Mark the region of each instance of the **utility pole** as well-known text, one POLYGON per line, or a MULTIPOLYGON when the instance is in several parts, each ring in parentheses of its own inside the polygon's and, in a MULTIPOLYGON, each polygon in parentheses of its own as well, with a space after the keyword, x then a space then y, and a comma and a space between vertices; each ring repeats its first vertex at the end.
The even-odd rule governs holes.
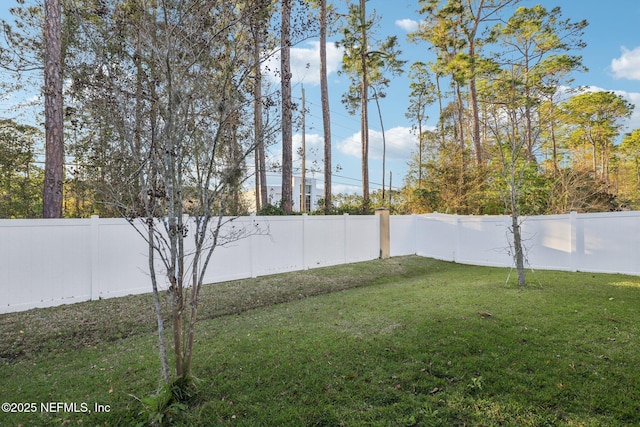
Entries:
POLYGON ((388 191, 389 197, 389 209, 391 212, 392 200, 392 171, 390 171, 389 188, 389 193, 388 191))
POLYGON ((302 142, 301 153, 302 160, 301 171, 301 204, 300 204, 302 212, 306 212, 306 153, 305 124, 305 117, 306 113, 305 102, 305 93, 304 86, 302 86, 302 127, 302 137, 301 144, 302 142))

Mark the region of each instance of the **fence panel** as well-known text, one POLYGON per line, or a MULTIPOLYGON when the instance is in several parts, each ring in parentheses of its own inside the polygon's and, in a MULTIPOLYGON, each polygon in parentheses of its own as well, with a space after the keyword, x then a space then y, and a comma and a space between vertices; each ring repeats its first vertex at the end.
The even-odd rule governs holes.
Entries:
POLYGON ((585 271, 600 272, 617 272, 636 275, 640 274, 640 212, 618 212, 605 214, 590 214, 578 215, 583 235, 578 244, 580 249, 577 254, 578 260, 578 269, 585 271))
MULTIPOLYGON (((544 216, 521 217, 523 242, 528 266, 538 269, 616 273, 640 275, 640 212, 618 212, 594 214, 572 214, 544 216)), ((511 220, 510 216, 466 216, 435 214, 427 214, 416 217, 416 251, 418 255, 470 264, 509 267, 513 265, 511 244, 512 238, 510 228, 511 220)))
POLYGON ((390 215, 390 248, 391 256, 399 256, 416 254, 416 225, 417 217, 414 215, 406 215, 402 216, 398 215, 390 215))
POLYGON ((509 255, 510 249, 510 237, 508 229, 510 226, 510 218, 503 216, 459 216, 458 221, 456 257, 456 261, 462 263, 489 266, 510 266, 513 262, 509 255))
POLYGON ((241 217, 229 222, 229 218, 222 219, 225 223, 222 228, 220 233, 222 238, 221 244, 215 248, 207 269, 205 273, 204 283, 214 283, 245 278, 254 277, 253 270, 253 239, 260 237, 261 228, 259 222, 255 221, 253 217, 241 217))
POLYGON ((574 244, 573 239, 574 215, 553 215, 551 216, 537 216, 525 218, 522 224, 523 243, 526 259, 533 268, 540 269, 565 270, 569 271, 574 269, 573 264, 574 244))
MULTIPOLYGON (((0 220, 0 313, 150 291, 147 245, 126 220, 93 218, 78 220, 0 220)), ((222 236, 245 235, 240 239, 232 239, 216 248, 205 277, 205 283, 211 283, 337 264, 376 259, 380 252, 380 224, 378 216, 304 216, 281 217, 240 217, 222 227, 222 236)), ((523 238, 529 266, 541 269, 572 270, 640 275, 640 212, 522 217, 523 238)), ((391 251, 392 256, 412 254, 471 264, 510 267, 513 263, 509 250, 511 238, 509 217, 467 216, 431 214, 390 217, 391 251)), ((167 287, 164 267, 158 260, 156 267, 161 287, 167 287)), ((189 237, 186 241, 187 252, 193 248, 193 242, 189 237)), ((195 222, 189 218, 188 229, 194 230, 195 222)))
POLYGON ((0 312, 29 309, 38 306, 42 307, 89 300, 91 296, 91 254, 86 249, 90 241, 90 229, 87 221, 75 220, 0 220, 0 312))
POLYGON ((416 218, 416 254, 422 256, 448 261, 456 261, 457 239, 457 215, 446 215, 432 214, 430 215, 421 215, 416 218))
POLYGON ((338 216, 304 216, 304 268, 311 268, 341 264, 345 262, 345 233, 347 226, 348 217, 338 216))
MULTIPOLYGON (((139 234, 135 231, 130 223, 124 219, 105 219, 93 218, 89 221, 97 221, 98 233, 97 240, 89 244, 98 246, 95 253, 98 258, 97 263, 97 270, 92 283, 94 297, 107 298, 149 292, 151 288, 148 263, 148 245, 139 234)), ((159 260, 156 265, 159 280, 159 284, 164 290, 168 286, 163 276, 165 269, 159 260)), ((144 224, 142 222, 134 224, 142 233, 146 232, 144 224)))
POLYGON ((345 233, 345 248, 346 254, 344 263, 349 263, 370 260, 379 258, 380 254, 380 222, 378 217, 374 215, 368 216, 346 216, 348 226, 345 233))

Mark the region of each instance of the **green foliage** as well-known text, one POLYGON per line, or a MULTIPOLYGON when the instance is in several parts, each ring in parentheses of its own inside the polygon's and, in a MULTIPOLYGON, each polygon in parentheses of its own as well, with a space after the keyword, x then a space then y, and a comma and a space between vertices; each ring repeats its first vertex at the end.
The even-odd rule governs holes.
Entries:
POLYGON ((167 384, 163 385, 161 389, 155 394, 149 396, 143 397, 140 401, 143 406, 143 410, 139 415, 144 415, 147 420, 149 425, 156 426, 172 425, 175 418, 177 418, 192 406, 199 402, 197 389, 195 384, 195 380, 191 377, 180 377, 167 384))
MULTIPOLYGON (((262 206, 256 215, 265 216, 280 216, 289 215, 285 211, 282 205, 282 200, 275 205, 269 204, 262 206)), ((296 214, 293 211, 292 214, 296 214)))
POLYGON ((368 40, 362 41, 362 32, 364 31, 366 37, 373 39, 374 30, 380 17, 374 14, 363 19, 359 4, 352 3, 341 27, 342 39, 336 44, 344 48, 344 52, 341 73, 347 74, 351 82, 348 92, 343 95, 343 102, 350 114, 355 115, 361 102, 361 93, 363 74, 366 69, 366 74, 368 85, 374 88, 378 97, 384 98, 386 88, 388 88, 391 82, 389 75, 400 75, 403 71, 403 67, 406 61, 400 59, 401 52, 399 48, 397 37, 390 36, 380 41, 375 45, 369 45, 368 40), (363 55, 365 57, 364 70, 362 59, 363 55))
MULTIPOLYGON (((403 196, 401 192, 394 190, 385 192, 385 198, 382 197, 382 190, 376 190, 370 194, 370 201, 368 209, 363 208, 363 196, 356 194, 345 194, 343 193, 332 196, 333 206, 330 215, 341 215, 345 214, 356 215, 372 215, 376 209, 381 208, 389 209, 391 214, 400 214, 407 213, 404 211, 403 196)), ((324 214, 323 208, 320 208, 313 213, 320 215, 324 214)), ((323 206, 323 201, 319 200, 319 206, 323 206)))
MULTIPOLYGON (((403 202, 407 211, 504 214, 514 211, 529 214, 555 214, 571 210, 586 211, 618 209, 623 204, 616 199, 633 200, 632 183, 640 182, 633 174, 633 158, 614 149, 620 119, 629 116, 629 103, 611 93, 577 94, 564 104, 559 103, 560 88, 571 84, 571 74, 585 69, 577 52, 585 46, 582 36, 588 22, 563 19, 560 7, 547 9, 539 5, 531 7, 510 7, 518 2, 499 0, 477 3, 454 0, 420 0, 420 11, 426 18, 409 40, 427 42, 437 57, 430 70, 436 81, 435 93, 440 107, 440 119, 437 131, 421 131, 418 152, 410 161, 410 172, 405 182, 403 202), (580 109, 597 113, 581 115, 585 121, 578 123, 580 109), (592 155, 592 174, 583 172, 592 155), (600 138, 589 147, 588 135, 600 138), (513 206, 504 203, 511 200, 510 192, 514 193, 513 206), (478 137, 478 119, 483 125, 478 137), (470 162, 475 152, 476 163, 470 162), (576 104, 572 112, 567 106, 576 104)), ((412 113, 417 126, 421 124, 415 105, 411 103, 412 113)))
POLYGON ((36 166, 34 150, 41 135, 38 130, 30 126, 18 124, 10 120, 2 120, 0 126, 0 218, 31 218, 40 217, 42 213, 42 193, 43 173, 42 169, 36 166))
MULTIPOLYGON (((332 196, 332 209, 330 214, 335 215, 349 214, 352 215, 368 215, 373 213, 373 210, 371 206, 366 211, 363 207, 363 198, 361 195, 340 193, 332 196)), ((322 214, 324 210, 318 209, 315 213, 322 214)), ((319 203, 320 206, 324 205, 322 200, 319 203)))

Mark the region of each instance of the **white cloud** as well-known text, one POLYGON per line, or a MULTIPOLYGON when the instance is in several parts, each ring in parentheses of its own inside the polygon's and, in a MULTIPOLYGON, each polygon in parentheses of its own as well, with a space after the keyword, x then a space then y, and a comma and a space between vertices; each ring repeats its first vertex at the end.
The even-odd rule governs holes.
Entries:
POLYGON ((611 63, 611 67, 615 78, 634 80, 640 80, 640 45, 632 50, 622 47, 622 53, 620 57, 612 60, 611 63))
MULTIPOLYGON (((362 186, 343 184, 332 183, 332 194, 353 194, 362 195, 362 186)), ((340 179, 339 177, 334 179, 340 179)))
POLYGON ((417 30, 419 26, 419 22, 411 19, 401 19, 395 21, 395 25, 399 27, 407 32, 413 32, 417 30))
POLYGON ((640 128, 640 92, 615 91, 613 92, 623 97, 633 104, 635 105, 635 107, 630 118, 624 123, 626 127, 626 131, 630 131, 637 128, 640 128))
MULTIPOLYGON (((410 127, 395 127, 385 131, 386 149, 386 158, 389 160, 408 160, 416 149, 417 145, 417 137, 410 127)), ((338 151, 345 155, 361 158, 361 133, 358 132, 337 144, 338 151)), ((383 152, 383 136, 381 131, 369 130, 369 153, 370 159, 381 159, 383 152)))
MULTIPOLYGON (((319 41, 308 41, 301 47, 291 47, 291 60, 292 84, 303 83, 313 85, 319 85, 319 81, 320 67, 319 63, 320 59, 319 49, 320 45, 319 41)), ((327 43, 327 74, 335 73, 338 69, 341 63, 343 55, 343 48, 336 47, 334 43, 327 43)), ((272 54, 263 65, 262 70, 274 80, 279 81, 280 59, 280 54, 278 50, 272 54)))

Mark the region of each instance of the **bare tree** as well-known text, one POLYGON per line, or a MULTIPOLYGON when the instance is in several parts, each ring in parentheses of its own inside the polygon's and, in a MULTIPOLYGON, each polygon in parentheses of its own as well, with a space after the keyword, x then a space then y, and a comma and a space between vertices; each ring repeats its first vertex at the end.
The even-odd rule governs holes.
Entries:
POLYGON ((100 19, 85 20, 82 37, 91 51, 74 70, 72 90, 76 101, 96 120, 105 124, 107 141, 102 149, 121 155, 124 162, 133 166, 126 171, 126 188, 113 190, 113 204, 128 218, 148 244, 150 273, 157 317, 162 376, 165 383, 189 384, 199 305, 198 297, 215 248, 254 232, 231 224, 237 211, 238 188, 245 176, 244 169, 246 157, 256 148, 249 117, 252 113, 252 89, 247 80, 255 71, 257 65, 249 44, 234 42, 250 32, 250 9, 223 0, 207 1, 165 0, 152 8, 133 2, 127 9, 100 10, 100 19), (164 339, 165 304, 171 321, 174 374, 170 372, 164 339), (168 284, 166 305, 161 292, 163 282, 168 284))
POLYGON ((516 266, 519 286, 526 286, 525 259, 521 228, 521 197, 528 168, 535 166, 528 154, 524 115, 526 111, 526 98, 522 90, 524 79, 517 67, 503 70, 495 75, 489 90, 484 95, 484 101, 490 111, 490 122, 486 123, 493 137, 502 167, 501 172, 507 190, 505 194, 505 204, 511 218, 510 232, 512 237, 511 252, 516 266))

